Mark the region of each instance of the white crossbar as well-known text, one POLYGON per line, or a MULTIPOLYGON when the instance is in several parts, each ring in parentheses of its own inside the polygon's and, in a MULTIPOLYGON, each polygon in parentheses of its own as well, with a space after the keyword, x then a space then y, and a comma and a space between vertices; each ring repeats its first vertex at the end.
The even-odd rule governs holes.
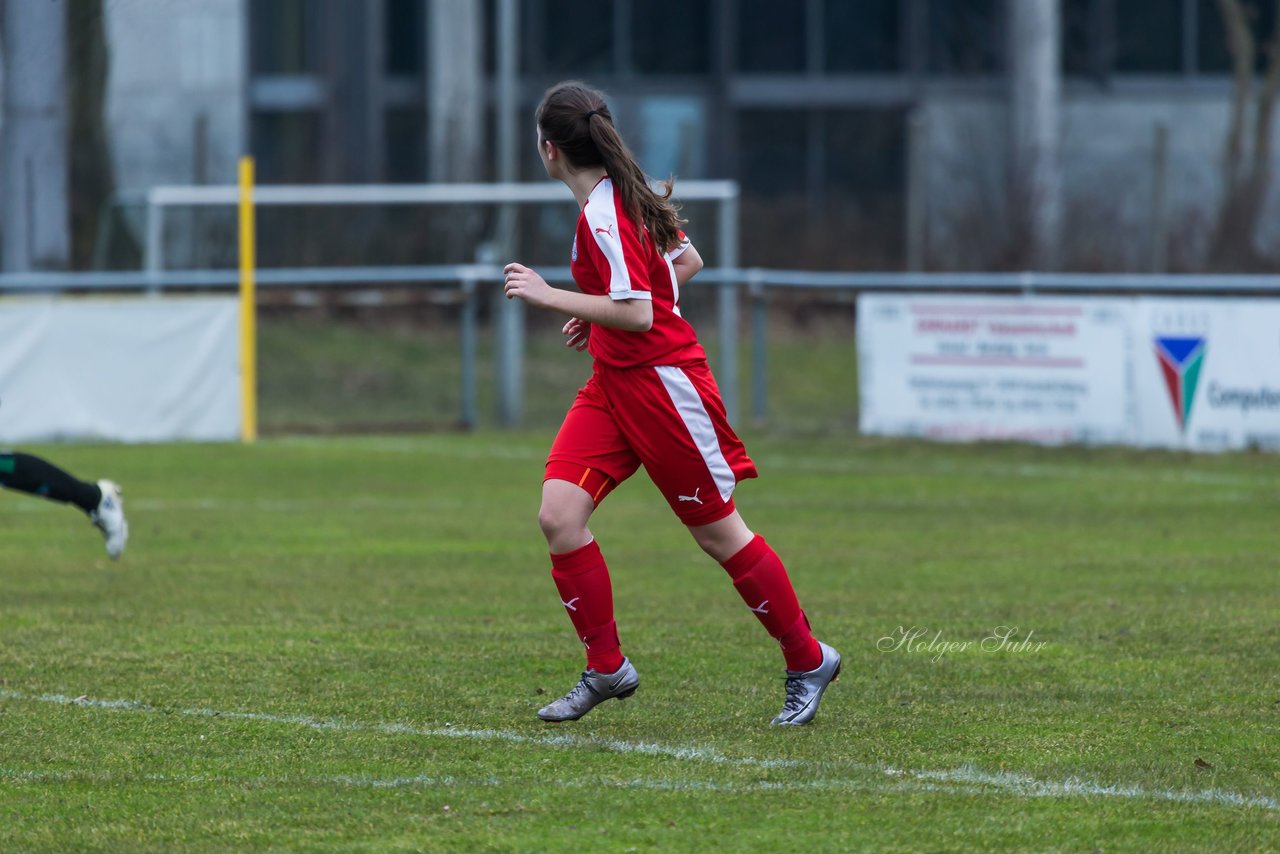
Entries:
MULTIPOLYGON (((254 187, 254 203, 261 205, 320 205, 511 203, 529 203, 567 201, 571 198, 563 186, 553 182, 529 183, 374 184, 334 185, 261 185, 254 187)), ((176 206, 211 206, 236 204, 239 190, 235 185, 163 185, 150 188, 146 194, 148 208, 176 206)), ((738 183, 731 181, 690 180, 677 182, 677 195, 683 201, 736 199, 739 194, 738 183)))

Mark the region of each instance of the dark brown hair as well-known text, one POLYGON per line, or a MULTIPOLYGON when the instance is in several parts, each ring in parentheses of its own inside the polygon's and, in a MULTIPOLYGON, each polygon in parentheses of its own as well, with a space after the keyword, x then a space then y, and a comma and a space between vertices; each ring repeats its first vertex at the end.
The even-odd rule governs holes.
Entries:
MULTIPOLYGON (((552 86, 544 95, 535 115, 542 138, 555 144, 575 169, 602 166, 620 194, 624 210, 639 225, 647 227, 661 251, 669 251, 679 244, 679 228, 685 221, 676 216, 678 208, 670 201, 675 178, 664 181, 664 192, 660 194, 653 190, 647 177, 613 125, 611 114, 601 92, 578 81, 565 81, 552 86)), ((643 244, 644 232, 640 228, 640 238, 643 244)))

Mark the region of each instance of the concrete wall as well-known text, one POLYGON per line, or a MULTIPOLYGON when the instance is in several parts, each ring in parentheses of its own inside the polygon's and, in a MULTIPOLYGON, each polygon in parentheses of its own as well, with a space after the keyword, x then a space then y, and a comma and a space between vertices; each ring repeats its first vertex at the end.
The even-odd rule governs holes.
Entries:
MULTIPOLYGON (((1068 268, 1143 271, 1151 267, 1157 230, 1162 227, 1167 267, 1193 270, 1203 264, 1222 192, 1221 167, 1229 117, 1229 88, 1183 93, 1075 92, 1064 97, 1061 150, 1064 199, 1064 258, 1068 268), (1168 127, 1163 217, 1156 210, 1156 126, 1168 127)), ((1005 154, 1007 143, 1007 111, 1000 93, 936 96, 921 106, 927 127, 927 193, 930 265, 977 269, 997 263, 1006 239, 1005 154)), ((1256 240, 1263 253, 1280 258, 1280 188, 1274 187, 1256 240)), ((1273 144, 1273 159, 1280 175, 1280 136, 1273 144)))

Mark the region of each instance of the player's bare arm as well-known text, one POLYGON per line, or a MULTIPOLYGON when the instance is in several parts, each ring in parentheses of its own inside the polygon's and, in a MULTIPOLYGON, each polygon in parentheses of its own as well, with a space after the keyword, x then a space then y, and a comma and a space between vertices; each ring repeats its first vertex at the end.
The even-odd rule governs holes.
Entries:
POLYGON ((650 300, 640 299, 615 300, 606 295, 593 295, 552 287, 535 270, 514 262, 504 268, 506 297, 521 299, 534 307, 552 310, 578 320, 627 331, 645 332, 652 328, 653 308, 650 300))
POLYGON ((675 274, 677 283, 681 288, 698 273, 704 266, 703 260, 693 245, 689 243, 683 251, 671 261, 675 274))

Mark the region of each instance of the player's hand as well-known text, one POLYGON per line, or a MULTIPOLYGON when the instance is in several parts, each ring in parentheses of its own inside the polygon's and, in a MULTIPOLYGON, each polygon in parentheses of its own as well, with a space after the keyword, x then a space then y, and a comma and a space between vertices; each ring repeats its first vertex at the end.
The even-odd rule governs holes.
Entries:
POLYGON ((548 307, 555 290, 535 271, 521 264, 512 262, 504 267, 504 288, 507 299, 520 298, 529 304, 539 308, 548 307))
POLYGON ((590 323, 573 317, 563 326, 562 331, 566 338, 566 347, 574 348, 580 352, 584 350, 588 345, 590 330, 590 323))

